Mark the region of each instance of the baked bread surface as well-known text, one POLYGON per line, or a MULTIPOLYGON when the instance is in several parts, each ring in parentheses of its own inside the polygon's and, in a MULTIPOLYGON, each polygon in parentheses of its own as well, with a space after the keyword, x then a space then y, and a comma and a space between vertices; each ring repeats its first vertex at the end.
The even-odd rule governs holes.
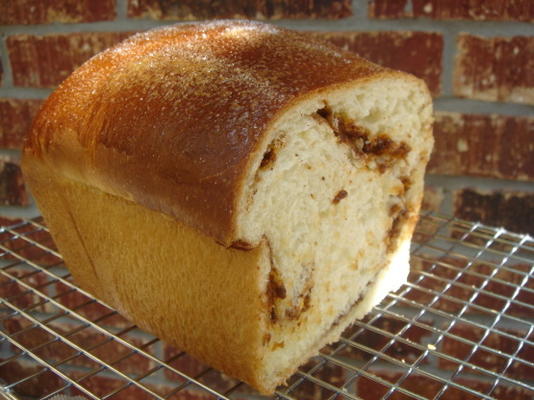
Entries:
POLYGON ((36 118, 24 148, 22 165, 25 177, 76 282, 129 317, 135 323, 224 372, 247 382, 264 393, 270 393, 321 347, 337 338, 353 319, 362 317, 381 299, 404 282, 408 272, 408 249, 422 199, 424 170, 433 145, 431 99, 424 83, 411 75, 383 68, 304 34, 254 22, 218 21, 157 29, 137 35, 96 56, 77 70, 51 95, 36 118))
POLYGON ((95 56, 68 77, 49 98, 36 120, 25 151, 60 166, 65 174, 183 221, 226 245, 235 241, 235 214, 244 181, 244 173, 257 154, 258 143, 278 113, 299 96, 331 86, 377 76, 386 72, 383 68, 320 41, 313 41, 306 35, 259 23, 222 21, 191 25, 178 25, 137 34, 118 45, 95 56))

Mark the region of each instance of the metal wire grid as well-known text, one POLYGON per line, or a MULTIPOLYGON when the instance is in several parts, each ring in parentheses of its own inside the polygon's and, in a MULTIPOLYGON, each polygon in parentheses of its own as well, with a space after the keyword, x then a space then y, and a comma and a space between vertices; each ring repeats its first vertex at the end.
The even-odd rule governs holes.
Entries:
MULTIPOLYGON (((300 369, 274 397, 284 399, 342 399, 410 399, 531 398, 534 394, 534 278, 534 240, 528 236, 436 214, 422 215, 412 245, 412 270, 408 283, 395 293, 391 294, 362 321, 358 321, 344 333, 340 341, 323 349, 320 354, 300 369)), ((77 395, 93 399, 180 399, 225 399, 258 398, 257 394, 245 384, 227 377, 193 359, 183 352, 165 345, 157 338, 139 330, 110 308, 74 285, 41 219, 20 222, 0 229, 0 363, 1 393, 11 399, 26 398, 52 399, 58 394, 77 395)))

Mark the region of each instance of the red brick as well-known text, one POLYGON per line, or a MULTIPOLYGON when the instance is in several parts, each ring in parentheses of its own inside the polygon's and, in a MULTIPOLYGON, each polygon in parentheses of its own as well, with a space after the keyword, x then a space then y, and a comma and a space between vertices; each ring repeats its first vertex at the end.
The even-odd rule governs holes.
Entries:
POLYGON ((70 309, 75 309, 75 312, 92 321, 99 320, 99 324, 102 325, 117 328, 123 328, 131 326, 132 323, 122 316, 111 309, 95 301, 90 301, 94 298, 85 295, 78 290, 73 290, 68 286, 60 282, 56 284, 57 301, 64 306, 70 309))
POLYGON ((25 35, 10 35, 6 41, 12 69, 14 85, 26 87, 54 87, 63 81, 73 70, 95 54, 117 43, 132 34, 128 32, 89 32, 85 33, 56 34, 43 36, 25 35))
MULTIPOLYGON (((164 345, 164 360, 172 360, 167 362, 170 366, 190 376, 197 376, 208 368, 206 365, 195 359, 187 354, 181 354, 183 352, 175 347, 168 345, 164 345), (178 356, 180 354, 182 355, 178 356)), ((178 376, 166 368, 165 373, 167 379, 172 380, 178 376)))
POLYGON ((373 0, 369 5, 369 16, 375 18, 387 19, 396 18, 418 18, 423 17, 441 20, 465 20, 484 21, 488 20, 501 21, 534 21, 534 3, 529 0, 515 0, 511 1, 495 0, 449 0, 445 1, 441 0, 373 0))
POLYGON ((466 34, 460 34, 457 41, 457 54, 454 73, 454 93, 461 97, 490 101, 504 101, 529 104, 534 104, 534 64, 534 37, 518 36, 507 38, 496 37, 492 38, 487 38, 466 34))
MULTIPOLYGON (((334 364, 326 363, 319 367, 312 373, 311 369, 315 367, 317 363, 314 359, 299 368, 299 369, 308 373, 315 378, 337 388, 342 387, 346 380, 346 370, 334 364)), ((335 392, 307 379, 306 379, 288 394, 292 398, 302 400, 319 400, 331 398, 335 392)), ((288 386, 291 386, 296 380, 300 380, 303 376, 296 374, 288 380, 288 386)))
POLYGON ((468 175, 527 181, 534 181, 534 164, 531 159, 534 151, 534 117, 518 117, 498 115, 474 115, 454 113, 437 112, 434 127, 435 146, 428 168, 429 173, 449 175, 468 175))
MULTIPOLYGON (((57 257, 48 251, 40 248, 37 245, 29 243, 28 240, 21 238, 15 238, 15 233, 9 232, 4 232, 0 234, 0 242, 10 250, 26 259, 43 266, 56 265, 62 261, 57 257)), ((13 229, 18 235, 30 239, 51 250, 55 250, 56 248, 48 231, 40 229, 33 225, 26 223, 13 229)), ((23 220, 0 217, 0 226, 7 227, 20 223, 23 220)), ((16 260, 14 255, 6 254, 1 257, 6 260, 16 260)))
MULTIPOLYGON (((168 399, 173 400, 214 400, 217 398, 213 395, 210 395, 208 392, 201 389, 192 388, 186 388, 174 393, 174 391, 172 396, 168 397, 168 399)), ((168 391, 172 392, 174 388, 168 391)), ((238 397, 237 400, 243 400, 238 397)), ((136 400, 135 398, 131 400, 136 400)))
MULTIPOLYGON (((403 373, 379 370, 373 370, 372 374, 388 382, 383 385, 368 378, 358 377, 356 384, 357 389, 356 394, 365 400, 372 400, 381 398, 387 393, 391 386, 395 384, 401 377, 403 373)), ((434 397, 442 386, 440 382, 417 375, 410 375, 401 386, 405 389, 426 398, 430 399, 434 397)), ((414 397, 404 395, 396 391, 389 399, 401 399, 406 400, 414 397)))
MULTIPOLYGON (((0 298, 4 298, 12 304, 19 308, 25 309, 29 307, 43 302, 43 297, 27 289, 23 286, 3 275, 0 278, 0 298)), ((33 273, 33 271, 16 267, 6 268, 6 272, 19 279, 26 284, 33 288, 38 288, 37 292, 47 296, 52 285, 47 285, 49 279, 42 273, 33 273)), ((32 308, 32 311, 46 312, 46 305, 44 304, 32 308)))
MULTIPOLYGON (((84 355, 78 356, 76 348, 60 340, 44 345, 33 351, 40 357, 51 362, 60 363, 64 366, 94 369, 98 368, 105 364, 112 364, 114 368, 124 373, 142 375, 154 366, 152 361, 140 354, 133 354, 131 349, 115 340, 109 340, 110 337, 91 328, 76 325, 55 320, 48 324, 58 335, 66 338, 102 361, 95 361, 84 355), (128 357, 121 361, 117 361, 122 357, 128 357)), ((43 338, 44 331, 34 329, 17 336, 18 340, 25 344, 32 343, 34 347, 47 341, 54 337, 46 332, 43 338)), ((137 348, 143 345, 143 340, 125 334, 120 337, 137 348)))
MULTIPOLYGON (((383 317, 372 323, 373 326, 387 333, 378 333, 371 329, 364 329, 359 333, 361 327, 357 324, 349 328, 344 332, 343 337, 350 337, 355 342, 396 359, 408 363, 414 362, 422 353, 422 351, 411 345, 396 340, 389 346, 387 350, 383 350, 385 346, 391 339, 387 332, 395 336, 400 335, 401 330, 406 327, 407 323, 403 321, 387 317, 383 317)), ((417 344, 421 344, 425 339, 432 335, 431 331, 418 326, 413 326, 404 330, 401 337, 417 344)), ((370 352, 351 346, 347 346, 336 354, 350 359, 367 361, 375 355, 370 352)), ((420 321, 431 327, 434 323, 427 321, 420 321)))
POLYGON ((6 98, 0 100, 0 147, 10 149, 21 149, 23 140, 29 129, 32 121, 38 111, 43 100, 39 99, 22 99, 6 98))
MULTIPOLYGON (((186 375, 194 378, 203 384, 219 392, 225 392, 239 383, 239 381, 235 380, 199 361, 188 354, 170 345, 164 345, 164 360, 168 365, 186 375)), ((166 378, 170 382, 174 382, 178 385, 184 382, 184 378, 169 369, 165 369, 164 373, 166 378)), ((244 386, 239 389, 240 394, 245 393, 255 393, 249 388, 244 386)))
POLYGON ((19 163, 8 157, 2 156, 4 157, 0 157, 0 205, 19 206, 25 206, 29 204, 28 196, 23 182, 23 178, 19 163))
POLYGON ((22 346, 30 350, 33 350, 37 347, 55 338, 54 336, 43 329, 39 327, 33 327, 33 323, 31 321, 19 316, 13 316, 3 321, 3 330, 14 338, 22 346))
MULTIPOLYGON (((512 399, 517 400, 532 400, 532 392, 523 388, 512 386, 507 386, 502 384, 502 383, 496 387, 491 394, 492 397, 498 400, 508 400, 512 399)), ((452 387, 450 387, 440 399, 451 400, 480 400, 479 396, 470 395, 463 390, 452 387)), ((487 393, 491 387, 491 383, 469 379, 459 378, 461 379, 457 379, 456 383, 474 390, 480 393, 487 393)))
POLYGON ((371 18, 390 19, 408 17, 413 15, 407 10, 410 0, 370 0, 368 8, 368 16, 371 18))
MULTIPOLYGON (((108 336, 90 328, 72 324, 55 320, 47 324, 57 335, 64 337, 102 361, 97 362, 84 355, 80 356, 75 348, 61 340, 55 340, 56 334, 51 334, 40 328, 36 327, 20 332, 24 328, 28 328, 29 322, 22 318, 16 316, 4 320, 4 330, 11 335, 22 345, 30 350, 39 357, 49 362, 61 364, 63 369, 67 367, 77 369, 76 367, 83 367, 91 370, 99 368, 104 364, 111 365, 117 370, 127 374, 144 375, 154 367, 154 363, 139 353, 133 354, 130 348, 114 340, 110 341, 108 336), (121 361, 117 361, 125 356, 129 357, 121 361)), ((120 337, 136 347, 142 347, 144 340, 124 334, 120 337)), ((144 347, 145 351, 151 352, 154 348, 144 347)))
MULTIPOLYGON (((485 281, 493 273, 496 266, 482 263, 473 263, 443 294, 457 301, 449 300, 444 297, 433 304, 432 307, 452 314, 457 314, 474 294, 476 288, 481 288, 485 281)), ((419 277, 420 271, 425 271, 443 280, 426 276, 417 286, 439 292, 443 291, 446 284, 455 278, 459 271, 465 268, 469 261, 465 259, 450 257, 435 259, 427 255, 424 259, 417 257, 412 257, 412 282, 419 277)), ((516 265, 507 265, 506 269, 500 269, 484 287, 485 292, 493 293, 508 298, 512 296, 515 290, 515 286, 520 285, 525 275, 520 272, 529 272, 530 266, 526 264, 518 264, 516 265), (509 285, 498 282, 497 280, 509 283, 509 285)), ((491 310, 485 312, 476 307, 470 307, 466 310, 466 314, 484 314, 493 316, 494 311, 501 312, 506 304, 506 301, 490 294, 479 293, 471 304, 491 310)), ((421 304, 429 304, 435 294, 413 288, 405 297, 421 304)), ((514 302, 506 309, 506 314, 521 317, 528 317, 532 312, 531 308, 514 302)), ((527 291, 521 291, 515 299, 527 304, 534 304, 534 294, 527 291)), ((530 280, 524 287, 534 290, 534 280, 530 280)))
POLYGON ((436 97, 440 92, 441 63, 443 47, 443 38, 441 34, 428 32, 330 32, 326 33, 318 33, 317 35, 345 49, 353 52, 378 64, 411 73, 425 80, 432 94, 436 97))
POLYGON ((116 0, 101 0, 97 1, 91 0, 18 0, 16 1, 4 1, 0 3, 0 24, 43 24, 57 22, 63 23, 92 22, 110 20, 115 19, 115 14, 116 0))
MULTIPOLYGON (((19 218, 12 218, 4 216, 0 216, 0 226, 3 227, 9 227, 13 225, 21 223, 23 220, 19 218)), ((2 242, 13 235, 9 234, 11 233, 7 233, 3 232, 5 233, 0 233, 0 241, 2 242)))
MULTIPOLYGON (((98 398, 103 397, 113 392, 117 391, 117 393, 111 397, 114 400, 148 400, 153 398, 147 391, 142 388, 135 386, 128 387, 126 380, 118 377, 114 378, 98 375, 93 375, 79 381, 80 385, 98 398)), ((86 374, 78 372, 70 374, 72 378, 79 379, 86 374)), ((84 393, 74 388, 72 395, 83 395, 84 393)))
MULTIPOLYGON (((84 388, 100 398, 117 391, 114 395, 108 398, 115 400, 150 400, 154 398, 148 391, 141 387, 134 385, 128 386, 126 380, 119 377, 113 377, 97 375, 80 380, 80 383, 84 388)), ((172 400, 211 400, 215 398, 206 392, 199 389, 194 389, 191 387, 181 390, 170 397, 165 397, 171 393, 176 386, 161 384, 157 385, 149 384, 142 380, 143 385, 160 396, 168 398, 172 400)), ((71 377, 78 379, 84 375, 84 373, 76 372, 71 377)), ((71 395, 81 395, 84 394, 74 388, 71 395)))
MULTIPOLYGON (((520 272, 529 273, 531 267, 527 264, 518 264, 514 265, 506 264, 507 269, 501 269, 495 274, 493 278, 485 287, 485 291, 497 294, 509 298, 514 294, 515 287, 521 284, 524 277, 520 272), (495 280, 497 279, 508 283, 512 285, 506 285, 495 280), (517 273, 512 271, 518 271, 517 273)), ((473 303, 480 306, 498 311, 502 311, 507 303, 503 300, 486 294, 480 294, 473 303)), ((529 317, 532 313, 532 308, 513 302, 506 308, 506 315, 510 315, 520 317, 529 317)), ((517 300, 530 305, 534 304, 534 280, 530 279, 523 287, 532 290, 528 291, 521 290, 514 300, 517 300)), ((473 271, 489 276, 496 267, 484 264, 475 264, 468 270, 473 271)), ((469 285, 481 286, 481 278, 462 276, 459 281, 469 285)))
POLYGON ((507 192, 499 191, 487 192, 470 189, 462 189, 454 192, 454 216, 471 221, 479 221, 485 224, 493 226, 501 226, 513 232, 534 234, 534 193, 514 192, 507 192))
MULTIPOLYGON (((64 386, 62 379, 52 372, 46 371, 12 387, 11 391, 20 396, 29 396, 32 398, 40 398, 55 391, 64 386)), ((43 370, 43 367, 37 366, 37 364, 30 365, 26 362, 16 360, 0 365, 0 376, 4 384, 14 383, 31 376, 38 372, 43 370)))
MULTIPOLYGON (((143 355, 139 354, 132 354, 132 350, 129 347, 114 340, 109 341, 109 336, 90 328, 86 328, 70 336, 69 339, 82 348, 101 360, 97 365, 106 364, 114 364, 112 366, 123 373, 141 375, 146 373, 154 366, 152 361, 143 355), (129 357, 119 362, 116 361, 124 357, 129 357), (99 347, 92 348, 97 345, 99 347)), ((61 333, 69 333, 77 327, 70 324, 64 324, 58 325, 56 322, 54 329, 61 333)), ((78 358, 73 360, 70 364, 74 365, 89 366, 96 363, 88 358, 78 358)), ((126 335, 121 335, 121 338, 134 346, 139 347, 145 342, 141 339, 130 337, 126 335)), ((53 359, 60 359, 60 352, 50 346, 47 356, 53 359)), ((63 356, 68 356, 69 348, 63 356)), ((150 349, 144 349, 150 352, 150 349)))
MULTIPOLYGON (((448 336, 444 338, 441 349, 443 353, 453 356, 461 360, 466 360, 475 365, 498 374, 502 373, 509 359, 509 355, 514 354, 521 341, 516 340, 497 333, 490 333, 482 343, 483 345, 506 354, 499 355, 495 352, 489 351, 482 349, 477 349, 468 361, 468 358, 474 346, 460 341, 448 336)), ((451 334, 476 342, 480 341, 484 334, 484 330, 467 324, 456 324, 450 331, 451 334)), ((534 376, 534 368, 531 367, 519 361, 515 361, 509 367, 506 372, 506 376, 517 379, 527 379, 534 376)), ((520 356, 521 359, 531 361, 534 359, 534 347, 526 345, 520 356)), ((458 364, 443 358, 439 358, 439 367, 444 369, 453 370, 457 368, 458 364)), ((519 332, 507 330, 505 332, 522 339, 525 335, 525 332, 519 332)), ((478 369, 477 369, 470 369, 470 373, 487 375, 478 369)))
POLYGON ((289 19, 316 18, 338 19, 352 15, 352 6, 350 0, 300 0, 296 1, 284 0, 267 1, 257 0, 238 1, 234 0, 222 0, 215 3, 207 0, 187 0, 183 1, 169 0, 128 0, 128 17, 175 20, 196 20, 220 18, 274 19, 291 18, 289 19))
MULTIPOLYGON (((32 323, 22 317, 14 316, 4 321, 4 330, 16 340, 18 344, 24 347, 37 356, 46 360, 58 362, 63 360, 76 354, 76 350, 60 341, 56 340, 56 336, 39 327, 32 327, 32 323)), ((19 351, 15 345, 11 345, 11 354, 17 354, 19 351)), ((94 363, 91 364, 87 363, 82 365, 92 368, 98 366, 94 363)), ((71 361, 62 365, 72 365, 71 361)))
MULTIPOLYGON (((383 385, 368 378, 362 376, 358 377, 356 384, 357 390, 356 394, 364 400, 372 400, 382 398, 393 384, 399 381, 403 374, 398 372, 383 370, 371 371, 374 375, 391 383, 383 385)), ((445 384, 441 382, 415 373, 408 376, 399 386, 422 397, 430 399, 435 397, 445 384)), ((523 400, 527 400, 531 398, 528 390, 516 387, 504 386, 498 386, 492 394, 492 396, 497 399, 507 400, 512 399, 523 400)), ((478 400, 481 396, 476 396, 471 394, 465 390, 455 388, 451 385, 439 398, 443 400, 478 400)), ((471 389, 483 394, 487 393, 492 384, 486 381, 480 381, 472 379, 459 378, 454 381, 460 385, 471 389)), ((413 399, 413 396, 405 395, 397 390, 387 399, 396 400, 404 400, 413 399)))

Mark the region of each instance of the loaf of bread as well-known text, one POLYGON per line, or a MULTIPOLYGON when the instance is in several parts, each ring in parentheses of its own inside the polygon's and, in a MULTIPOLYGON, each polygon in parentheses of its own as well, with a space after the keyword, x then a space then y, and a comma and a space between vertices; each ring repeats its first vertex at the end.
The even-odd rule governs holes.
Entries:
POLYGON ((212 366, 245 381, 263 393, 270 393, 325 344, 336 340, 352 320, 363 317, 381 298, 404 283, 408 271, 409 245, 422 198, 424 170, 433 145, 431 99, 424 83, 411 75, 383 68, 305 34, 259 23, 240 21, 218 21, 168 27, 138 34, 92 58, 67 78, 45 103, 34 122, 23 152, 23 174, 76 283, 142 327, 212 366))

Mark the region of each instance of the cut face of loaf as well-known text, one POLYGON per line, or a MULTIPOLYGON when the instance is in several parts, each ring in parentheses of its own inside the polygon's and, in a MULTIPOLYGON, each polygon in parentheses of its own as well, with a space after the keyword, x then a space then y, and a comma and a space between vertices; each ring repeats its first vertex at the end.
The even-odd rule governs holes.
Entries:
POLYGON ((25 178, 70 272, 79 286, 117 309, 141 327, 229 375, 244 380, 263 393, 270 393, 321 347, 337 339, 352 320, 363 317, 382 298, 405 281, 408 270, 408 250, 422 196, 424 170, 432 148, 431 99, 424 83, 413 76, 381 67, 304 34, 258 23, 239 21, 218 21, 168 27, 137 35, 89 60, 69 77, 45 102, 24 145, 22 165, 25 178))
POLYGON ((289 110, 275 123, 266 139, 263 153, 249 177, 242 200, 239 224, 241 241, 236 245, 244 247, 266 246, 268 255, 262 267, 269 314, 264 339, 267 382, 278 382, 289 367, 318 351, 334 328, 343 329, 350 319, 344 319, 352 310, 352 317, 361 317, 392 288, 397 288, 405 281, 408 265, 407 247, 417 216, 422 195, 424 167, 431 151, 432 142, 425 132, 430 132, 431 110, 427 98, 419 92, 419 87, 400 80, 384 79, 351 88, 333 91, 311 97, 289 110))

